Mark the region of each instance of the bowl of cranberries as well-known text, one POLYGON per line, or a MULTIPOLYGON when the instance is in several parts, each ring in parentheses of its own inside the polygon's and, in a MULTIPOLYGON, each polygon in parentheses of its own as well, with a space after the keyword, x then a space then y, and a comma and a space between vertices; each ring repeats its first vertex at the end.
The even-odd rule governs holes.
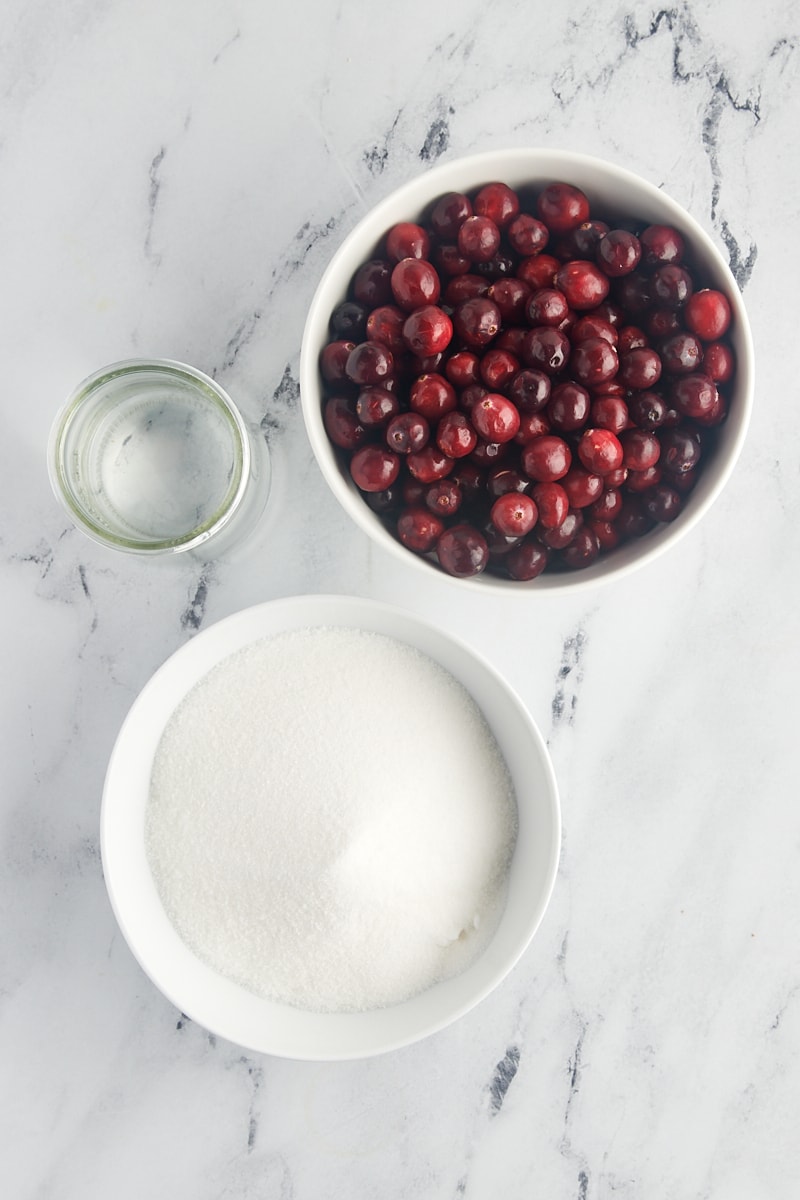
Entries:
POLYGON ((376 206, 342 243, 320 281, 305 326, 300 367, 302 408, 310 442, 326 481, 347 512, 371 537, 407 562, 479 588, 575 588, 619 576, 655 558, 696 525, 725 485, 741 450, 753 403, 753 352, 748 320, 735 279, 718 247, 691 216, 658 188, 623 168, 583 155, 538 149, 483 153, 439 166, 401 187, 376 206))

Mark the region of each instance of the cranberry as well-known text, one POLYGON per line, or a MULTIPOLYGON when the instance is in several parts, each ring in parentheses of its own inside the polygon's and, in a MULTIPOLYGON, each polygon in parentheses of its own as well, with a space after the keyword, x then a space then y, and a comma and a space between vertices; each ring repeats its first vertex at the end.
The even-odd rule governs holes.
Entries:
POLYGON ((368 317, 366 324, 366 336, 368 340, 380 342, 386 345, 395 353, 403 351, 406 345, 403 336, 403 328, 406 318, 406 313, 395 305, 382 305, 373 310, 368 317))
POLYGON ((448 380, 458 389, 477 383, 480 379, 480 358, 471 351, 458 351, 447 358, 445 365, 445 374, 448 380))
POLYGON ((449 280, 445 289, 444 298, 446 303, 454 308, 464 301, 479 296, 487 295, 491 284, 481 276, 473 273, 468 273, 449 280))
POLYGON ((501 443, 510 441, 518 431, 520 422, 520 415, 514 404, 501 393, 487 393, 472 409, 471 420, 478 434, 489 442, 501 443))
POLYGON ((400 458, 385 447, 374 445, 365 445, 355 450, 350 460, 350 474, 360 490, 368 492, 382 491, 392 485, 399 474, 400 458))
POLYGON ((424 498, 426 507, 431 511, 444 519, 454 516, 459 510, 462 500, 462 494, 458 483, 446 478, 432 483, 426 488, 424 498))
POLYGON ((701 456, 701 444, 699 434, 690 430, 679 427, 673 427, 659 432, 658 436, 661 448, 661 460, 665 469, 673 474, 683 474, 695 468, 701 456))
POLYGON ((522 446, 537 437, 545 435, 551 431, 550 423, 542 412, 524 412, 520 412, 520 427, 514 441, 522 446))
POLYGON ((658 462, 661 451, 661 443, 655 434, 639 429, 631 429, 620 434, 620 439, 623 449, 623 465, 631 471, 640 471, 654 465, 658 462))
POLYGON ((627 353, 620 355, 618 377, 620 382, 628 388, 648 389, 658 382, 661 375, 662 367, 661 359, 655 350, 643 347, 631 350, 627 353))
POLYGON ((565 365, 568 359, 570 346, 568 338, 560 331, 548 326, 540 326, 529 331, 523 342, 522 357, 527 366, 538 368, 549 375, 557 374, 565 365))
POLYGON ((456 333, 467 346, 475 348, 486 346, 496 335, 500 328, 502 319, 498 306, 491 300, 481 295, 464 301, 455 308, 453 315, 453 322, 456 333))
POLYGON ((671 374, 686 374, 697 370, 703 361, 703 350, 700 342, 694 334, 684 331, 680 331, 673 334, 664 341, 661 346, 661 358, 664 370, 671 374))
POLYGON ((436 554, 443 569, 450 574, 460 578, 471 577, 484 571, 488 561, 488 545, 484 536, 474 527, 466 523, 462 523, 445 530, 436 542, 436 554))
POLYGON ((684 252, 684 241, 680 233, 671 227, 663 225, 655 224, 647 227, 640 235, 644 263, 648 266, 655 266, 671 264, 679 264, 682 260, 684 252))
POLYGON ((510 383, 520 370, 520 364, 517 358, 507 350, 492 348, 485 353, 481 361, 480 370, 481 380, 488 389, 494 391, 502 390, 506 385, 510 383))
POLYGON ((539 254, 521 260, 517 268, 517 277, 528 283, 533 290, 554 284, 556 274, 560 265, 559 261, 551 255, 539 254))
POLYGON ((410 313, 403 326, 403 338, 408 347, 417 355, 431 355, 443 352, 450 343, 453 333, 453 325, 449 316, 438 306, 431 304, 417 308, 410 313))
POLYGON ((509 397, 521 412, 535 413, 541 411, 548 402, 551 392, 551 383, 550 376, 543 371, 533 368, 527 368, 518 372, 511 382, 508 391, 509 397))
POLYGON ((685 305, 691 295, 693 290, 691 277, 682 266, 668 264, 657 268, 652 277, 652 284, 653 296, 658 303, 668 308, 676 309, 685 305))
POLYGON ((528 331, 526 327, 516 326, 508 326, 502 329, 494 341, 494 347, 498 349, 504 349, 509 351, 517 357, 521 358, 525 336, 528 331))
POLYGON ((605 522, 612 521, 618 516, 621 510, 623 501, 622 492, 616 487, 607 487, 589 507, 589 516, 592 521, 601 521, 605 522))
POLYGON ((485 475, 483 470, 476 464, 462 457, 456 464, 450 478, 459 484, 465 503, 476 504, 483 496, 485 475))
POLYGON ((676 489, 664 484, 660 484, 647 491, 642 500, 644 511, 655 521, 660 523, 669 522, 675 519, 683 506, 681 496, 676 489))
POLYGON ((543 223, 528 213, 521 213, 511 220, 506 229, 506 233, 509 243, 518 254, 526 257, 538 254, 544 249, 547 244, 549 236, 548 228, 543 223))
POLYGON ((650 489, 661 481, 663 471, 659 465, 653 465, 641 470, 629 470, 626 482, 626 488, 629 493, 642 493, 650 489))
POLYGON ((390 302, 392 298, 391 283, 391 264, 383 259, 374 259, 366 262, 358 269, 353 279, 352 290, 355 300, 364 305, 370 310, 380 305, 390 302))
POLYGON ((430 259, 441 275, 456 277, 462 276, 470 272, 471 260, 463 255, 455 244, 439 243, 434 248, 430 259))
POLYGON ((711 415, 718 399, 718 391, 715 383, 704 375, 698 374, 690 374, 677 379, 673 385, 670 393, 673 404, 683 415, 692 419, 702 421, 711 415))
POLYGON ((438 446, 429 443, 420 450, 407 455, 406 460, 409 471, 414 478, 421 483, 426 484, 432 483, 447 476, 453 468, 454 460, 442 452, 438 446))
POLYGON ((565 440, 554 435, 544 435, 529 442, 522 448, 522 463, 525 473, 535 482, 552 482, 560 480, 567 474, 573 459, 569 446, 565 440))
POLYGON ((394 369, 393 353, 382 342, 368 341, 356 345, 348 356, 345 367, 347 377, 351 382, 361 385, 378 384, 392 376, 394 369))
POLYGON ((686 304, 684 318, 689 329, 705 342, 715 342, 726 333, 730 325, 731 317, 730 303, 725 295, 713 289, 703 289, 691 295, 686 304))
POLYGON ((407 258, 427 259, 430 247, 430 240, 426 231, 419 225, 409 222, 401 222, 392 227, 386 236, 386 249, 387 257, 395 264, 407 258))
POLYGON ((588 198, 579 188, 564 182, 553 182, 545 187, 537 199, 537 213, 548 229, 555 233, 566 233, 576 228, 589 219, 590 209, 588 198))
POLYGON ((610 231, 607 223, 597 220, 590 220, 583 223, 565 235, 561 239, 565 259, 574 258, 589 259, 595 256, 597 246, 602 237, 610 231))
POLYGON ((399 412, 400 403, 396 395, 386 389, 379 386, 371 386, 361 390, 356 401, 356 414, 360 422, 368 428, 386 426, 390 420, 399 412))
POLYGON ((529 323, 533 326, 549 326, 558 327, 570 312, 565 295, 560 291, 554 288, 541 288, 531 294, 526 306, 525 314, 529 323))
POLYGON ((323 377, 328 383, 340 383, 346 379, 346 362, 350 353, 355 347, 355 343, 344 340, 336 340, 326 344, 320 355, 320 370, 323 377))
POLYGON ((354 398, 336 395, 327 399, 323 412, 323 422, 329 438, 339 448, 351 451, 363 444, 367 438, 367 430, 356 415, 356 403, 354 398))
POLYGON ((440 295, 440 281, 434 267, 429 261, 412 257, 406 257, 398 262, 392 271, 391 280, 392 293, 398 306, 407 311, 426 305, 435 305, 440 295))
POLYGON ((667 414, 667 405, 664 399, 656 391, 644 390, 632 394, 628 402, 628 409, 630 417, 634 424, 641 429, 651 432, 663 424, 667 414))
POLYGON ((613 395, 601 395, 594 398, 591 405, 588 419, 591 426, 609 430, 613 434, 618 434, 628 427, 630 422, 628 404, 621 396, 613 395))
POLYGON ((602 338, 613 346, 617 346, 619 338, 616 328, 609 322, 591 313, 587 313, 576 321, 571 334, 571 339, 573 346, 593 338, 602 338))
POLYGON ((618 527, 616 523, 610 520, 602 521, 604 520, 591 519, 587 525, 596 536, 601 554, 607 552, 613 549, 620 544, 620 536, 618 527))
POLYGON ((512 579, 519 581, 529 581, 539 576, 545 569, 548 563, 548 553, 546 548, 534 538, 529 538, 521 542, 510 551, 504 561, 505 568, 512 579))
POLYGON ((516 492, 507 492, 496 499, 492 505, 490 512, 492 522, 501 533, 509 537, 523 537, 532 531, 537 522, 538 510, 535 502, 528 494, 516 492))
POLYGON ((465 220, 459 228, 457 236, 457 244, 460 252, 475 263, 487 262, 495 256, 500 246, 501 238, 500 230, 495 222, 487 216, 473 215, 465 220))
POLYGON ((630 325, 626 325, 619 330, 617 340, 617 348, 619 354, 626 354, 632 350, 649 347, 649 343, 647 335, 643 330, 636 326, 630 325))
POLYGON ((436 431, 436 442, 440 450, 450 458, 461 458, 473 451, 477 443, 477 435, 474 428, 469 419, 463 412, 453 411, 444 415, 439 422, 436 431))
POLYGON ((585 425, 590 409, 590 397, 588 391, 578 383, 567 381, 553 388, 547 407, 547 416, 553 429, 559 432, 570 432, 580 429, 585 425))
POLYGON ((620 442, 613 432, 602 428, 591 428, 584 431, 578 443, 578 456, 586 469, 597 475, 604 475, 613 470, 617 469, 623 465, 623 450, 620 442))
POLYGON ((386 431, 386 440, 388 447, 397 453, 406 454, 420 450, 428 443, 430 436, 430 426, 426 418, 417 413, 409 411, 395 415, 389 422, 386 431))
POLYGON ((570 358, 570 371, 579 382, 590 388, 614 378, 619 370, 619 359, 615 347, 603 337, 592 337, 574 346, 570 358))
POLYGON ((642 249, 639 240, 634 234, 622 229, 614 229, 605 234, 599 241, 595 252, 597 261, 606 275, 613 277, 627 275, 637 267, 641 259, 642 249))
POLYGON ((581 510, 570 510, 561 524, 557 528, 543 531, 540 535, 544 543, 552 549, 563 550, 575 537, 585 522, 581 510))
POLYGON ((489 520, 482 524, 480 529, 487 542, 490 560, 495 562, 502 559, 506 555, 516 546, 520 544, 521 538, 513 536, 507 536, 494 526, 495 525, 489 520))
POLYGON ((422 415, 430 422, 434 422, 457 407, 457 397, 452 384, 439 373, 422 374, 412 383, 409 393, 409 404, 412 410, 422 415))
POLYGON ((571 508, 576 509, 584 508, 598 498, 604 488, 604 482, 602 477, 594 472, 588 471, 581 466, 573 464, 568 472, 560 481, 567 495, 571 508))
POLYGON ((459 403, 462 410, 469 414, 473 408, 487 393, 488 389, 480 383, 474 385, 470 385, 463 389, 459 398, 459 403))
POLYGON ((456 192, 449 192, 440 197, 433 206, 430 215, 430 225, 437 237, 441 239, 450 240, 455 238, 460 227, 467 218, 473 215, 473 205, 466 195, 456 192))
POLYGON ((682 327, 679 315, 676 310, 658 307, 654 309, 646 315, 645 322, 648 333, 654 338, 662 340, 680 332, 682 327))
POLYGON ((596 534, 589 528, 585 526, 579 530, 574 538, 564 549, 561 556, 563 563, 571 569, 581 569, 588 566, 597 559, 600 551, 600 545, 596 534))
POLYGON ((622 508, 616 523, 621 539, 625 540, 635 537, 641 537, 653 528, 654 522, 645 511, 642 506, 641 497, 630 494, 624 497, 622 508))
POLYGON ((735 363, 732 348, 725 342, 715 342, 706 346, 703 361, 704 373, 717 383, 729 382, 733 375, 735 363))
POLYGON ((490 496, 496 498, 509 492, 529 492, 532 487, 532 482, 514 466, 498 466, 490 471, 486 480, 486 489, 490 496))
POLYGON ((642 314, 651 306, 653 296, 651 278, 636 271, 616 281, 616 297, 623 312, 628 318, 642 314))
POLYGON ((626 322, 626 315, 619 305, 611 300, 607 299, 600 304, 595 309, 591 310, 591 315, 607 322, 614 328, 621 328, 626 322))
POLYGON ((368 312, 365 306, 354 301, 344 301, 335 307, 331 315, 329 326, 333 338, 355 342, 362 340, 364 336, 368 312))
POLYGON ((507 185, 501 182, 492 182, 483 186, 476 194, 474 204, 474 210, 477 215, 488 217, 500 228, 504 228, 518 215, 520 208, 519 199, 516 193, 507 185))
POLYGON ((532 489, 530 494, 537 506, 540 526, 546 530, 552 530, 561 526, 569 511, 569 497, 561 484, 556 482, 542 482, 536 484, 532 489))
POLYGON ((527 301, 532 294, 530 285, 515 277, 497 279, 489 288, 486 294, 497 306, 504 322, 524 321, 527 301))
POLYGON ((401 543, 409 549, 418 553, 426 553, 432 551, 445 528, 443 521, 428 509, 417 506, 406 509, 399 517, 397 523, 397 534, 401 543))
POLYGON ((609 280, 596 264, 587 260, 571 260, 560 267, 556 274, 556 285, 563 292, 570 307, 577 311, 592 309, 605 299, 609 291, 609 280))

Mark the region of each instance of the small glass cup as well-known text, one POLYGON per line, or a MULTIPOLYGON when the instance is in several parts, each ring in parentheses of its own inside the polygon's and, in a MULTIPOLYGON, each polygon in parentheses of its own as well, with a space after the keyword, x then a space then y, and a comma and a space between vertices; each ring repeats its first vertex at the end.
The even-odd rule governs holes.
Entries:
POLYGON ((265 443, 255 444, 242 417, 225 391, 213 379, 179 361, 157 360, 125 360, 98 370, 77 386, 60 411, 51 430, 47 464, 54 493, 75 524, 90 537, 108 547, 146 555, 168 555, 203 548, 212 538, 217 548, 222 530, 242 536, 248 513, 251 525, 263 507, 269 484, 269 461, 265 443))

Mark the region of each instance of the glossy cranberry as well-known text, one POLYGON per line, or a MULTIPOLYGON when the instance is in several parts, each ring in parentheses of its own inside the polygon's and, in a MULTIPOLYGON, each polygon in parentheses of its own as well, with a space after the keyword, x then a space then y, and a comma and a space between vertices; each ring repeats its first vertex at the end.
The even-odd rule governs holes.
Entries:
POLYGON ((403 338, 403 328, 407 314, 396 305, 382 305, 372 311, 367 319, 366 328, 366 336, 368 340, 380 342, 388 346, 393 353, 402 352, 406 347, 403 338))
POLYGON ((410 222, 399 222, 388 233, 386 239, 386 253, 389 260, 395 264, 407 258, 427 259, 430 247, 430 240, 426 231, 420 225, 410 222))
POLYGON ((401 496, 403 504, 409 507, 417 507, 424 504, 424 496, 427 485, 415 479, 411 476, 401 472, 397 482, 400 483, 401 496))
POLYGON ((668 481, 682 496, 687 494, 692 490, 696 483, 700 473, 698 466, 680 473, 668 472, 668 481))
POLYGON ((399 479, 395 484, 381 491, 364 493, 364 498, 371 510, 383 517, 394 516, 403 503, 402 490, 398 485, 399 479))
POLYGON ((480 531, 486 539, 488 547, 490 562, 496 564, 501 561, 516 546, 522 541, 519 537, 505 535, 495 527, 490 519, 480 525, 480 531))
POLYGON ((569 307, 578 312, 594 308, 604 300, 609 293, 609 279, 595 263, 587 260, 571 260, 560 267, 556 274, 556 286, 564 293, 569 307))
POLYGON ((623 501, 622 493, 619 488, 611 487, 606 487, 600 495, 589 507, 587 515, 592 521, 613 521, 620 513, 623 501))
POLYGON ((579 530, 574 538, 564 549, 561 556, 562 562, 571 569, 575 570, 587 567, 596 560, 600 552, 600 546, 597 536, 591 528, 585 526, 579 530))
POLYGON ((601 555, 619 546, 621 540, 617 524, 609 520, 601 520, 592 518, 588 523, 588 527, 594 534, 597 539, 601 555))
POLYGON ((320 370, 323 377, 328 383, 340 383, 346 379, 346 362, 350 352, 356 347, 354 342, 343 340, 336 340, 328 343, 323 347, 320 356, 320 370))
POLYGON ((540 326, 529 331, 524 339, 522 354, 523 360, 527 366, 537 368, 552 376, 562 370, 566 364, 569 355, 570 345, 568 338, 559 330, 546 326, 540 326))
POLYGON ((722 293, 713 289, 701 289, 690 296, 686 304, 684 319, 689 329, 705 342, 713 342, 724 336, 730 326, 731 318, 731 308, 727 297, 722 293))
POLYGON ((517 261, 516 258, 503 252, 499 252, 486 261, 479 261, 474 264, 474 271, 491 282, 498 282, 501 278, 513 277, 517 261))
POLYGON ((528 538, 512 548, 504 560, 504 566, 509 576, 513 579, 519 581, 529 581, 539 576, 546 569, 548 562, 548 551, 537 539, 528 538))
POLYGON ((412 410, 424 416, 432 424, 457 407, 457 399, 454 387, 445 377, 438 373, 423 374, 415 379, 409 391, 409 404, 412 410))
POLYGON ((603 337, 593 337, 582 341, 573 347, 569 362, 570 371, 576 380, 587 387, 592 388, 615 377, 619 369, 619 359, 615 347, 603 337))
POLYGON ((367 440, 368 432, 357 416, 355 398, 336 395, 327 399, 323 411, 323 422, 329 438, 339 448, 351 451, 355 450, 367 440))
POLYGON ((488 560, 488 545, 484 536, 474 527, 466 523, 462 523, 445 530, 436 543, 436 553, 441 566, 447 572, 455 577, 464 578, 476 575, 485 570, 488 560))
POLYGON ((426 487, 424 497, 424 503, 429 510, 445 520, 455 516, 461 506, 462 500, 462 494, 459 485, 448 477, 434 482, 426 487))
POLYGON ((379 386, 371 386, 360 390, 356 403, 356 414, 361 424, 368 428, 378 428, 386 426, 392 417, 399 413, 400 405, 399 399, 395 394, 388 390, 379 386))
POLYGON ((493 348, 486 351, 481 361, 480 369, 481 381, 491 391, 503 391, 510 383, 520 370, 520 361, 507 350, 493 348))
POLYGON ((604 235, 597 244, 595 253, 598 264, 607 276, 614 277, 628 275, 638 266, 642 253, 640 241, 633 233, 623 229, 613 229, 604 235))
POLYGON ((506 232, 509 244, 520 255, 526 257, 538 254, 546 247, 549 237, 549 232, 544 223, 528 213, 520 213, 509 222, 506 232))
POLYGON ((706 346, 703 361, 703 370, 706 375, 717 383, 726 383, 733 377, 735 362, 732 348, 725 342, 715 342, 706 346))
POLYGON ((502 320, 499 308, 493 301, 484 296, 478 296, 459 303, 453 312, 453 325, 458 336, 468 347, 479 348, 488 345, 500 329, 502 320))
POLYGON ((644 321, 648 334, 657 341, 661 341, 681 331, 682 327, 679 313, 673 309, 658 307, 645 315, 644 321))
POLYGON ((430 425, 426 418, 415 412, 403 412, 393 416, 387 425, 385 439, 390 449, 399 454, 407 454, 420 450, 428 443, 430 436, 430 425))
POLYGON ((564 521, 569 511, 569 497, 561 484, 556 482, 542 482, 536 484, 531 490, 530 494, 537 506, 539 517, 539 523, 542 529, 550 530, 560 527, 564 521))
POLYGON ((515 467, 508 465, 500 465, 489 472, 486 481, 486 490, 491 497, 496 498, 511 492, 530 492, 533 486, 530 480, 515 467))
POLYGON ((662 483, 648 490, 641 500, 644 510, 650 518, 659 523, 669 522, 675 519, 681 510, 682 502, 680 493, 674 488, 662 483))
POLYGON ((607 299, 586 314, 606 321, 616 329, 623 327, 627 320, 626 315, 622 308, 614 301, 607 299))
POLYGON ((560 291, 554 288, 542 288, 531 293, 525 308, 525 314, 530 326, 549 326, 558 327, 567 316, 569 312, 569 307, 565 295, 560 291))
POLYGON ((354 451, 349 464, 351 476, 360 490, 368 492, 382 491, 392 485, 399 474, 400 458, 385 447, 367 444, 354 451))
POLYGON ((397 523, 398 538, 404 546, 417 553, 427 553, 433 550, 445 527, 444 522, 427 508, 417 506, 406 509, 399 517, 397 523))
POLYGON ((651 432, 661 426, 664 422, 668 407, 663 397, 656 392, 648 390, 633 392, 628 401, 628 409, 630 418, 638 428, 651 432))
POLYGON ((382 343, 375 341, 368 341, 356 345, 350 353, 345 364, 346 377, 352 382, 361 386, 381 383, 392 376, 394 369, 394 360, 391 350, 382 343))
POLYGON ((622 540, 643 536, 651 530, 655 524, 643 508, 640 496, 629 494, 624 497, 622 508, 616 523, 618 531, 622 540))
POLYGON ((589 428, 583 432, 577 446, 578 456, 584 467, 590 472, 596 475, 604 475, 613 470, 617 469, 623 465, 623 451, 621 443, 613 432, 602 428, 589 428))
POLYGON ((538 519, 538 510, 535 502, 529 494, 515 492, 508 492, 496 498, 490 510, 490 517, 496 528, 504 535, 510 537, 523 537, 532 531, 538 519))
POLYGON ((692 333, 685 331, 679 331, 664 340, 661 346, 660 353, 664 370, 671 374, 686 374, 699 370, 703 360, 703 350, 699 339, 692 333))
POLYGON ((537 198, 537 214, 550 231, 558 234, 567 233, 590 219, 590 208, 588 198, 580 189, 571 184, 559 181, 551 183, 544 188, 537 198))
POLYGON ((649 346, 649 342, 647 334, 637 326, 631 325, 627 325, 619 329, 617 343, 618 354, 626 354, 632 350, 637 349, 645 348, 649 346))
POLYGON ((352 284, 353 298, 371 310, 380 305, 390 302, 392 298, 391 285, 391 274, 392 266, 386 259, 373 259, 366 262, 359 267, 354 276, 352 284))
POLYGON ((673 383, 670 393, 670 397, 676 409, 685 416, 697 420, 703 420, 711 414, 718 399, 718 391, 715 383, 703 374, 691 374, 679 378, 673 383))
POLYGON ((333 339, 351 341, 356 343, 362 340, 365 332, 368 310, 364 305, 357 302, 347 300, 337 305, 332 312, 329 324, 330 331, 333 339))
POLYGON ((543 410, 551 395, 551 377, 543 371, 536 368, 525 368, 517 373, 511 382, 507 394, 522 413, 535 413, 543 410))
POLYGON ((469 414, 477 403, 487 394, 488 390, 480 381, 478 384, 470 385, 463 389, 459 398, 459 405, 464 412, 469 414))
POLYGON ((441 418, 436 429, 436 444, 443 453, 454 459, 461 458, 469 454, 474 450, 477 443, 477 435, 471 421, 463 412, 454 411, 448 413, 441 418))
POLYGON ((465 504, 475 504, 484 499, 485 477, 485 471, 475 463, 461 457, 456 463, 453 471, 449 477, 459 484, 465 504))
POLYGON ((448 192, 440 197, 434 205, 430 213, 430 223, 431 227, 438 238, 449 241, 455 239, 459 228, 468 217, 473 215, 473 207, 471 202, 465 194, 457 192, 448 192))
POLYGON ((604 482, 606 489, 613 488, 621 488, 626 481, 629 474, 628 468, 624 467, 608 473, 604 478, 604 482))
POLYGON ((577 464, 573 463, 566 475, 559 481, 567 494, 571 509, 581 509, 590 504, 600 496, 604 488, 604 482, 601 476, 577 464))
POLYGON ((435 268, 428 260, 408 257, 399 261, 393 269, 391 277, 392 292, 397 305, 407 312, 425 305, 436 304, 440 295, 440 280, 435 268))
POLYGON ((617 346, 619 338, 617 330, 611 323, 591 313, 587 313, 576 321, 570 335, 573 346, 593 338, 601 338, 607 341, 611 346, 617 346))
POLYGON ((662 478, 662 468, 657 464, 641 470, 629 470, 626 485, 627 492, 637 494, 646 492, 660 482, 662 478))
POLYGON ((530 285, 515 277, 497 279, 488 289, 487 296, 497 305, 504 323, 524 322, 525 318, 526 305, 532 293, 530 285))
POLYGON ((523 349, 524 339, 528 331, 527 326, 508 326, 501 329, 493 344, 495 348, 500 349, 508 350, 518 358, 521 358, 523 349))
POLYGON ((661 444, 658 437, 653 433, 638 429, 630 429, 620 434, 620 439, 623 449, 623 465, 630 471, 640 471, 655 465, 658 461, 661 451, 661 444))
POLYGON ((430 484, 449 475, 453 468, 454 460, 442 452, 438 446, 430 442, 419 451, 413 452, 405 456, 409 471, 416 480, 424 484, 430 484))
POLYGON ((519 429, 520 415, 515 405, 504 394, 488 392, 473 408, 469 416, 479 436, 490 442, 503 443, 512 440, 519 429))
POLYGON ((620 355, 618 381, 628 388, 648 389, 653 387, 661 377, 662 365, 661 360, 657 352, 651 348, 641 347, 620 355))
POLYGON ((691 277, 683 267, 670 264, 657 268, 652 277, 652 292, 655 302, 667 308, 677 309, 684 306, 692 294, 693 288, 691 277))
POLYGON ((449 280, 445 286, 444 299, 447 304, 454 308, 465 301, 476 297, 487 295, 491 282, 474 273, 468 273, 449 280))
POLYGON ((588 220, 562 237, 565 259, 573 258, 584 259, 594 258, 598 244, 602 237, 610 231, 607 223, 597 220, 588 220))
POLYGON ((650 306, 653 298, 652 283, 650 277, 638 272, 634 272, 618 279, 615 284, 615 297, 625 317, 622 324, 631 323, 631 317, 635 318, 645 313, 650 306))
POLYGON ((520 205, 518 196, 509 186, 501 182, 490 182, 479 189, 474 199, 474 210, 476 214, 490 218, 500 229, 504 228, 519 214, 520 205))
POLYGON ((590 399, 589 392, 579 384, 572 381, 567 381, 554 386, 547 406, 546 414, 552 428, 559 433, 572 432, 582 428, 587 421, 590 409, 590 399))
POLYGON ((514 440, 518 445, 524 445, 535 438, 550 433, 551 429, 550 424, 546 417, 545 412, 524 412, 520 412, 520 427, 514 440))
POLYGON ((540 535, 543 542, 550 548, 556 550, 563 550, 575 537, 583 525, 584 521, 583 513, 579 510, 569 510, 562 523, 556 528, 542 531, 540 535))
POLYGON ((426 355, 419 355, 409 351, 404 359, 404 364, 403 378, 412 381, 422 375, 439 373, 444 361, 444 356, 442 352, 426 355))
POLYGON ((448 356, 445 363, 445 374, 447 378, 456 388, 460 389, 480 381, 480 358, 471 351, 459 351, 448 356))
POLYGON ((479 437, 476 446, 469 456, 471 461, 483 468, 488 470, 495 466, 506 458, 512 443, 508 442, 491 442, 479 437))
POLYGON ((608 430, 614 434, 618 434, 628 427, 630 423, 628 405, 623 397, 616 395, 595 396, 592 401, 589 413, 588 421, 591 426, 608 430))
POLYGON ((406 344, 413 353, 421 356, 441 353, 448 347, 453 335, 453 325, 449 316, 437 305, 430 304, 414 309, 408 316, 403 327, 403 337, 406 344))
POLYGON ((642 247, 643 263, 652 267, 671 264, 680 264, 683 258, 684 250, 684 240, 680 233, 672 227, 658 224, 654 224, 647 227, 640 235, 640 242, 642 247))
POLYGON ((446 243, 439 243, 431 250, 431 261, 441 276, 460 277, 470 272, 472 264, 470 260, 461 253, 456 244, 446 243))
POLYGON ((473 215, 465 220, 459 228, 457 235, 457 244, 460 252, 475 263, 486 262, 495 256, 500 246, 501 240, 500 230, 495 222, 488 217, 473 215))
POLYGON ((562 479, 571 467, 572 455, 569 446, 565 440, 555 435, 545 435, 527 442, 522 451, 522 464, 524 472, 535 482, 553 482, 562 479))
POLYGON ((666 470, 675 474, 683 474, 695 468, 701 457, 701 441, 698 433, 678 426, 659 431, 658 436, 661 448, 661 462, 666 470))
POLYGON ((555 277, 560 265, 559 260, 548 254, 539 254, 529 257, 523 258, 517 266, 517 277, 528 283, 533 290, 547 286, 553 286, 555 277))

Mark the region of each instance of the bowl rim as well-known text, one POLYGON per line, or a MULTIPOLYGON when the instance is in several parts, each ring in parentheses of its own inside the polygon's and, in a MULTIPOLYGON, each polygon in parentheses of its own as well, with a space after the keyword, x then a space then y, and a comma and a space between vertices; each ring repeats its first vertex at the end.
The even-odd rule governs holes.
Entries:
MULTIPOLYGON (((305 427, 317 464, 336 499, 361 530, 397 560, 449 586, 498 595, 556 592, 564 595, 623 578, 656 559, 681 540, 700 522, 729 481, 743 448, 752 413, 754 397, 754 349, 751 329, 740 288, 719 247, 698 221, 666 192, 630 169, 585 153, 541 147, 508 147, 450 159, 421 172, 386 195, 357 222, 334 253, 319 280, 307 314, 301 346, 299 376, 301 406, 305 427), (733 311, 732 337, 737 361, 736 402, 720 431, 722 446, 716 447, 714 479, 701 474, 690 503, 674 523, 659 526, 642 539, 635 539, 580 571, 540 575, 532 581, 515 581, 486 573, 463 579, 454 578, 424 557, 409 551, 392 536, 341 470, 323 425, 318 358, 332 307, 343 296, 352 271, 344 278, 345 265, 355 268, 366 256, 365 244, 375 245, 395 220, 411 220, 445 190, 471 190, 497 178, 519 187, 528 180, 520 173, 531 172, 530 184, 537 183, 536 171, 540 180, 593 174, 615 184, 646 198, 679 227, 696 251, 700 251, 707 272, 727 292, 733 311), (359 257, 352 253, 361 246, 359 257)), ((578 180, 579 185, 591 190, 591 184, 578 180)))
MULTIPOLYGON (((269 600, 235 613, 206 628, 168 657, 142 688, 124 720, 109 759, 102 796, 100 820, 101 857, 106 888, 117 923, 133 955, 154 985, 181 1011, 209 1031, 252 1051, 298 1060, 335 1061, 366 1058, 406 1046, 439 1031, 470 1011, 503 981, 526 951, 543 919, 555 885, 560 854, 561 816, 558 786, 546 742, 519 695, 480 652, 408 609, 356 596, 312 594, 269 600), (475 675, 506 708, 510 723, 526 738, 524 756, 543 791, 531 803, 522 787, 519 823, 541 821, 540 844, 536 851, 540 879, 528 905, 529 881, 516 872, 515 909, 508 936, 498 937, 507 920, 505 912, 490 944, 466 970, 403 1003, 363 1013, 309 1013, 259 998, 220 976, 194 956, 179 937, 162 906, 146 859, 144 824, 151 765, 165 723, 185 693, 215 665, 246 644, 283 630, 334 625, 371 629, 407 642, 409 630, 422 641, 410 640, 462 681, 475 675), (269 1018, 284 1022, 276 1034, 269 1018)), ((504 731, 491 726, 505 754, 504 731)), ((524 856, 534 837, 529 828, 521 852, 524 856)), ((520 763, 513 781, 519 786, 520 763)))

